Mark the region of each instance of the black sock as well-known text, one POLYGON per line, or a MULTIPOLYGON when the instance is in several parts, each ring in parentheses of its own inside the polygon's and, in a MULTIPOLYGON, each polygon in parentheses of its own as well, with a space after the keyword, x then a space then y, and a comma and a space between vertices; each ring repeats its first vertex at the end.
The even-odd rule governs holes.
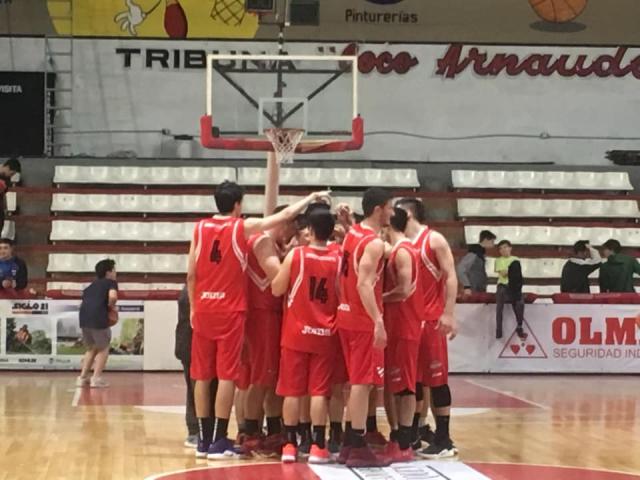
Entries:
POLYGON ((356 429, 352 429, 352 433, 351 438, 352 436, 351 444, 352 442, 352 448, 362 448, 367 446, 365 439, 365 430, 363 429, 360 430, 356 429))
POLYGON ((276 417, 266 417, 267 425, 267 434, 268 436, 282 433, 282 419, 281 415, 276 417))
POLYGON ((436 420, 435 443, 439 445, 449 440, 450 436, 449 431, 449 427, 450 415, 436 415, 435 420, 436 420))
POLYGON ((398 442, 398 430, 391 430, 389 439, 390 439, 391 442, 398 442))
POLYGON ((377 431, 377 419, 376 415, 372 415, 374 416, 369 416, 367 417, 366 426, 366 431, 369 432, 373 432, 377 431))
POLYGON ((345 434, 343 438, 343 447, 352 446, 352 441, 353 433, 352 424, 350 421, 346 421, 348 422, 345 422, 345 434))
POLYGON ((312 434, 311 429, 311 423, 309 422, 301 422, 298 426, 298 431, 300 435, 301 443, 310 443, 312 434))
POLYGON ((411 438, 412 442, 416 442, 418 440, 419 434, 419 427, 420 413, 415 413, 413 419, 413 421, 411 429, 411 438))
POLYGON ((342 441, 343 434, 342 423, 340 422, 330 422, 330 432, 329 437, 331 442, 334 442, 340 444, 342 441))
POLYGON ((284 427, 287 440, 286 439, 287 443, 290 443, 297 447, 297 439, 298 425, 290 426, 285 425, 284 427))
POLYGON ((323 426, 313 426, 313 432, 312 443, 318 446, 319 448, 324 449, 326 445, 326 426, 322 425, 323 426))
POLYGON ((241 423, 239 424, 238 425, 238 433, 241 434, 246 434, 246 425, 245 423, 241 423))
POLYGON ((400 425, 397 436, 397 440, 401 450, 406 450, 411 447, 411 443, 412 427, 410 426, 404 426, 400 425))
POLYGON ((253 436, 258 435, 259 431, 259 422, 258 420, 250 419, 245 419, 245 434, 253 436))
POLYGON ((227 437, 228 433, 228 429, 229 419, 219 418, 221 417, 216 417, 215 422, 213 441, 215 442, 219 440, 227 437))
POLYGON ((200 442, 206 445, 210 444, 212 442, 214 427, 214 419, 210 417, 200 417, 196 420, 198 421, 198 438, 200 442))

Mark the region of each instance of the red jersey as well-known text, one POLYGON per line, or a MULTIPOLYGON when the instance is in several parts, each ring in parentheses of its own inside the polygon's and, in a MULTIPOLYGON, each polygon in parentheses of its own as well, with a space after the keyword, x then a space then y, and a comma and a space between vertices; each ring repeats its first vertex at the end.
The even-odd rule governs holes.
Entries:
POLYGON ((419 259, 419 278, 422 288, 424 297, 423 320, 436 322, 439 319, 444 311, 445 301, 445 285, 442 272, 435 253, 431 247, 430 243, 432 230, 425 226, 418 235, 412 242, 419 259))
POLYGON ((332 351, 334 344, 332 336, 335 331, 335 321, 338 304, 337 291, 340 257, 336 252, 330 252, 328 248, 321 248, 310 246, 296 247, 293 254, 281 345, 289 349, 305 352, 316 353, 324 353, 332 351))
POLYGON ((261 241, 271 241, 269 235, 265 233, 259 233, 250 237, 247 243, 248 253, 247 271, 248 281, 248 305, 250 310, 263 309, 274 311, 282 311, 282 299, 274 296, 271 291, 271 283, 263 269, 262 269, 254 251, 255 245, 261 241))
POLYGON ((342 256, 342 248, 341 244, 335 242, 331 242, 327 244, 327 248, 330 252, 335 253, 336 253, 341 256, 342 256))
POLYGON ((247 244, 244 234, 244 221, 239 218, 214 218, 200 221, 195 228, 194 237, 196 264, 195 297, 193 308, 195 312, 217 313, 244 312, 247 308, 247 293, 245 271, 247 263, 247 244))
MULTIPOLYGON (((350 330, 373 332, 374 326, 373 321, 364 308, 357 288, 358 278, 358 269, 361 258, 367 245, 378 237, 372 229, 359 224, 352 227, 346 235, 342 246, 343 254, 340 281, 340 293, 341 299, 338 311, 337 323, 340 328, 350 330)), ((382 297, 384 260, 381 256, 377 269, 377 280, 374 287, 374 292, 379 311, 383 312, 382 297)))
POLYGON ((424 297, 421 284, 418 278, 419 268, 417 254, 411 243, 407 238, 399 242, 394 246, 388 259, 385 274, 385 291, 392 291, 397 285, 397 266, 396 262, 398 251, 403 250, 409 253, 411 258, 411 295, 401 302, 390 302, 385 304, 384 316, 386 329, 390 338, 396 338, 419 341, 421 334, 421 329, 424 297))

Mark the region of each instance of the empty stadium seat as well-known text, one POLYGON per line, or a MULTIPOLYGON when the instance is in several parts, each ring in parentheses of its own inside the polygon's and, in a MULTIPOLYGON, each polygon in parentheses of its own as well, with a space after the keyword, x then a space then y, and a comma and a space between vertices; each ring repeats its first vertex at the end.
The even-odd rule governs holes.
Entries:
POLYGON ((537 171, 504 171, 452 170, 452 181, 454 188, 477 189, 537 189, 570 190, 600 190, 629 191, 633 189, 627 172, 585 172, 537 171))
POLYGON ((15 212, 17 209, 17 196, 15 192, 7 192, 5 195, 5 207, 8 212, 15 212))
POLYGON ((104 242, 117 241, 140 242, 185 242, 190 241, 195 223, 191 222, 147 222, 125 221, 121 222, 115 221, 85 221, 53 220, 50 237, 51 241, 100 241, 104 242))
MULTIPOLYGON (((414 188, 419 186, 417 171, 413 169, 382 169, 360 168, 283 168, 280 172, 280 184, 287 186, 306 186, 363 187, 380 186, 402 188, 414 188)), ((238 175, 239 183, 245 185, 264 185, 266 178, 266 169, 257 167, 243 167, 238 169, 238 175)))
POLYGON ((106 258, 111 258, 115 260, 117 270, 122 273, 150 273, 165 274, 186 273, 187 255, 173 254, 67 254, 54 253, 49 255, 47 271, 51 273, 80 273, 93 272, 97 262, 106 258))
POLYGON ((63 165, 55 167, 54 184, 75 183, 99 184, 164 185, 215 185, 221 183, 225 180, 236 181, 236 168, 228 167, 149 167, 127 166, 67 166, 63 165))
POLYGON ((580 240, 588 240, 594 245, 600 245, 609 239, 618 239, 624 247, 640 247, 640 229, 636 228, 576 227, 534 226, 523 226, 511 225, 507 226, 467 225, 465 229, 466 243, 477 243, 480 230, 490 230, 497 235, 498 240, 506 239, 517 245, 546 245, 569 246, 580 240))
POLYGON ((1 238, 5 238, 13 240, 15 239, 15 233, 16 235, 15 227, 15 223, 12 221, 5 221, 4 224, 2 231, 0 234, 1 238))

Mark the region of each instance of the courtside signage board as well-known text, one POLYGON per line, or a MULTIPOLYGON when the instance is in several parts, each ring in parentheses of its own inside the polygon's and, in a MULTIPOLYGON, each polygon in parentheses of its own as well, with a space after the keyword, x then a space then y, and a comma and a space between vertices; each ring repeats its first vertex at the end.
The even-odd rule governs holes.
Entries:
MULTIPOLYGON (((80 302, 73 300, 1 300, 0 305, 0 369, 79 369, 85 349, 82 343, 82 334, 78 319, 80 302)), ((118 303, 119 315, 119 323, 113 327, 108 368, 116 370, 141 370, 143 366, 144 338, 144 302, 136 301, 122 301, 118 303)))

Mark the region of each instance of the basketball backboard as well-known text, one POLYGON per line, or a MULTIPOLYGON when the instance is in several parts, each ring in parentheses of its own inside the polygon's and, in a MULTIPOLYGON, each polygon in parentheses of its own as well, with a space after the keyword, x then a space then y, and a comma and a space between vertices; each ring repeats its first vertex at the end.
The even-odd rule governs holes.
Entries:
POLYGON ((273 151, 273 146, 264 134, 266 129, 304 129, 303 139, 296 149, 296 153, 333 152, 360 149, 363 143, 363 122, 358 113, 358 73, 357 56, 278 54, 210 54, 207 59, 206 88, 206 115, 201 118, 201 143, 209 149, 273 151))

